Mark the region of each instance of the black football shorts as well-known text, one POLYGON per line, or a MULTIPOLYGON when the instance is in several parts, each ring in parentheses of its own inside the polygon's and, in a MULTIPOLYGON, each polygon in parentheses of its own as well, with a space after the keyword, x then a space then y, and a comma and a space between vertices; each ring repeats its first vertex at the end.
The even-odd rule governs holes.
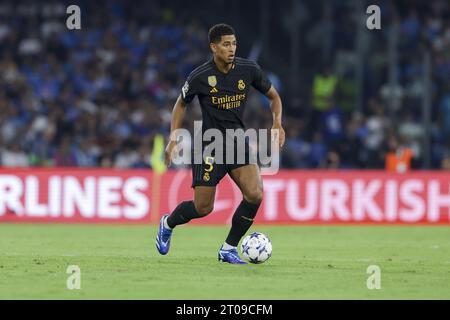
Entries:
POLYGON ((223 163, 216 163, 215 157, 204 157, 202 164, 192 164, 192 187, 199 186, 216 186, 226 174, 230 173, 234 169, 250 164, 250 161, 248 144, 246 144, 245 153, 245 161, 242 163, 238 163, 237 159, 237 155, 236 148, 234 153, 235 157, 233 163, 226 163, 226 156, 223 157, 223 163))

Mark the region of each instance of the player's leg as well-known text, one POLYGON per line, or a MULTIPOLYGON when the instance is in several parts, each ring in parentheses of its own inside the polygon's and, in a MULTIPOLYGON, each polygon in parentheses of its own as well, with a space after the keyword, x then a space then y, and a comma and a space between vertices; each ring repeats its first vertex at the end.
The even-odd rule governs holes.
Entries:
POLYGON ((233 169, 230 171, 230 175, 240 189, 243 194, 243 199, 233 215, 232 226, 228 235, 224 243, 219 251, 219 261, 241 264, 246 264, 240 258, 237 251, 237 246, 240 240, 248 230, 252 224, 262 199, 262 180, 260 175, 258 166, 255 164, 250 164, 233 169))
POLYGON ((225 242, 225 247, 229 246, 236 247, 241 239, 246 233, 251 226, 259 208, 263 195, 263 185, 259 167, 255 164, 250 164, 248 165, 242 166, 232 170, 230 174, 231 177, 240 189, 243 195, 243 199, 237 208, 232 219, 232 226, 225 242))
POLYGON ((194 200, 181 202, 170 215, 165 215, 161 218, 156 240, 156 247, 161 254, 165 254, 169 251, 172 232, 174 227, 187 223, 193 219, 200 218, 209 214, 213 209, 216 186, 226 173, 226 165, 218 165, 214 163, 214 158, 209 157, 202 163, 192 165, 192 173, 193 179, 192 186, 194 189, 194 200))
POLYGON ((170 242, 173 230, 176 226, 188 223, 193 219, 200 218, 209 214, 213 209, 216 186, 195 186, 194 200, 181 202, 173 211, 170 215, 165 215, 161 218, 156 240, 156 246, 159 252, 164 255, 167 254, 170 248, 170 242))
POLYGON ((194 200, 189 201, 185 201, 179 204, 167 219, 167 227, 172 229, 179 225, 187 223, 193 219, 200 218, 207 215, 212 212, 214 203, 214 199, 216 190, 216 186, 196 186, 194 190, 194 200))

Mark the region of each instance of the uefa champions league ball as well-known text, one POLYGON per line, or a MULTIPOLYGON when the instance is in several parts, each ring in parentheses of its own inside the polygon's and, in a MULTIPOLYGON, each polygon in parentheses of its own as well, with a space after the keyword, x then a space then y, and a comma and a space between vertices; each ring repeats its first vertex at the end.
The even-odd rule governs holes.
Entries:
POLYGON ((249 262, 257 264, 262 263, 266 261, 271 257, 272 253, 272 245, 270 239, 264 233, 255 232, 246 236, 243 240, 241 246, 241 252, 244 258, 248 260, 249 262))

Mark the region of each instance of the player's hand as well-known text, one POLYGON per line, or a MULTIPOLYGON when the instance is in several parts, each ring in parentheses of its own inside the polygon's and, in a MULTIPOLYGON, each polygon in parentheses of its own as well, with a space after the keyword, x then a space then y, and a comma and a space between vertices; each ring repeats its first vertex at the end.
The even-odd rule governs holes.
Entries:
POLYGON ((170 166, 173 152, 176 150, 177 143, 178 142, 170 140, 172 141, 169 141, 166 147, 165 152, 165 163, 168 168, 170 166))
POLYGON ((276 130, 272 141, 274 141, 278 140, 280 149, 283 146, 285 142, 285 132, 281 124, 274 123, 271 129, 275 129, 279 131, 277 132, 276 130))

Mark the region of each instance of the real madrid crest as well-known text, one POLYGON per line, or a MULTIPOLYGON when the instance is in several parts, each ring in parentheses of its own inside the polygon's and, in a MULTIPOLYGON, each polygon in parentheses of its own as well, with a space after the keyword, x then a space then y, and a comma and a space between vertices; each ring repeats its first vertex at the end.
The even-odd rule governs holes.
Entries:
POLYGON ((245 89, 245 84, 243 80, 239 80, 238 83, 238 89, 243 90, 245 89))
POLYGON ((210 176, 208 172, 205 172, 203 176, 203 180, 206 182, 208 182, 210 180, 210 176))

